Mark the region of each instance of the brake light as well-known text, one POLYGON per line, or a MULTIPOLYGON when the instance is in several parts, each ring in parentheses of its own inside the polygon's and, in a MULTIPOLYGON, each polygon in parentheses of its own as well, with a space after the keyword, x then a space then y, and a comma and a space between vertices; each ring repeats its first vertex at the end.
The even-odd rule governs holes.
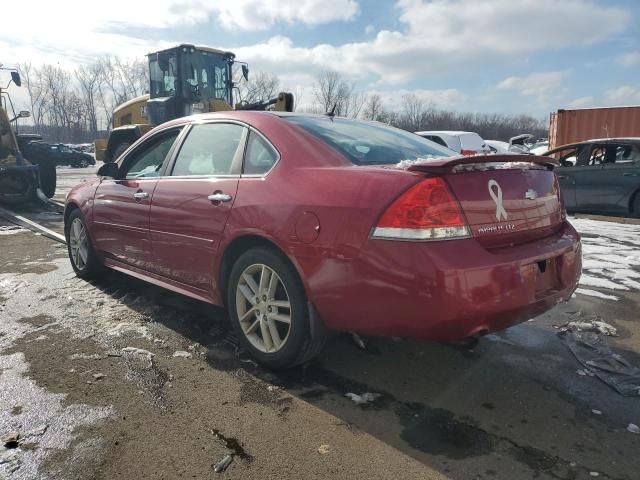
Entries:
POLYGON ((462 149, 461 150, 461 154, 467 156, 474 155, 478 153, 478 152, 474 150, 462 149))
POLYGON ((553 189, 559 201, 559 205, 561 210, 561 217, 562 221, 566 220, 567 216, 566 208, 561 188, 560 189, 559 180, 557 174, 554 174, 554 185, 553 189))
POLYGON ((452 194, 444 181, 440 178, 429 178, 422 181, 405 192, 390 205, 379 220, 373 232, 372 236, 376 238, 422 240, 464 238, 470 236, 470 232, 458 202, 452 194))

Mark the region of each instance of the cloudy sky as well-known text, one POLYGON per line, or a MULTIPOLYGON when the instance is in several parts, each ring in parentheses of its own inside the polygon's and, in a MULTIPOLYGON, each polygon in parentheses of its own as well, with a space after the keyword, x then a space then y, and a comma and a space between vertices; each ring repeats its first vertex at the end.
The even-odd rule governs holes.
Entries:
POLYGON ((251 70, 278 73, 285 88, 302 93, 302 103, 310 102, 315 73, 329 68, 343 72, 363 90, 377 91, 389 102, 398 102, 403 94, 410 91, 440 107, 464 111, 527 113, 542 117, 557 108, 631 104, 640 104, 640 1, 636 0, 193 0, 111 0, 100 9, 85 0, 20 0, 5 2, 0 37, 0 62, 7 66, 23 61, 56 63, 70 67, 108 53, 129 57, 140 57, 153 50, 181 42, 210 45, 234 51, 238 59, 249 62, 251 70))

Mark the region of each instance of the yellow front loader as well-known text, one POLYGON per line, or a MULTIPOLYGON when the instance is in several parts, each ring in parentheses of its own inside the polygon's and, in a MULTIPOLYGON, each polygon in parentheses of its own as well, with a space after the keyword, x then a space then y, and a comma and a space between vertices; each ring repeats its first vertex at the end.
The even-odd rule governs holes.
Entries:
MULTIPOLYGON (((117 107, 113 112, 112 129, 107 140, 96 140, 95 151, 97 160, 114 161, 134 142, 153 127, 167 121, 196 113, 230 110, 234 109, 251 110, 263 110, 270 108, 280 111, 293 111, 293 94, 282 92, 276 98, 253 104, 234 104, 233 98, 234 84, 232 77, 233 66, 236 62, 234 53, 207 47, 182 44, 171 48, 148 54, 150 80, 149 93, 132 99, 117 107)), ((248 66, 242 62, 242 71, 244 78, 248 80, 248 66)))

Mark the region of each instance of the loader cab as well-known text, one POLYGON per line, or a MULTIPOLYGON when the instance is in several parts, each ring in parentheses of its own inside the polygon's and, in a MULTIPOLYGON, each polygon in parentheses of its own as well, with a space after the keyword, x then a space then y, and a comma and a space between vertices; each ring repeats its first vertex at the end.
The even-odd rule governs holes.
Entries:
POLYGON ((232 68, 235 57, 233 53, 210 48, 183 44, 169 49, 149 54, 150 91, 147 112, 151 125, 157 125, 169 120, 196 113, 232 108, 232 68))

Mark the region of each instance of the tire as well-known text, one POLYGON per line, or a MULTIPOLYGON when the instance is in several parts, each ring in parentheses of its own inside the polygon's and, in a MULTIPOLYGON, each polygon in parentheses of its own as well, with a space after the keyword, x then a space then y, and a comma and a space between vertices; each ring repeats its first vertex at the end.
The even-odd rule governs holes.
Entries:
POLYGON ((77 276, 84 279, 93 279, 99 277, 103 272, 104 268, 97 256, 94 250, 87 232, 87 227, 79 209, 75 209, 69 216, 64 228, 65 236, 69 258, 73 269, 77 276), (75 248, 77 244, 74 240, 74 236, 77 240, 77 232, 73 231, 76 225, 80 225, 84 232, 84 241, 86 241, 86 255, 82 256, 79 250, 76 253, 75 248))
POLYGON ((632 206, 632 211, 630 212, 631 216, 636 218, 640 218, 640 190, 639 190, 634 194, 632 206))
POLYGON ((123 154, 126 149, 128 149, 131 144, 128 142, 124 142, 122 143, 121 143, 115 148, 114 153, 112 157, 112 161, 117 161, 119 157, 123 154))
POLYGON ((80 161, 79 167, 84 168, 88 167, 89 166, 89 162, 85 159, 84 159, 80 161))
POLYGON ((56 188, 56 175, 57 177, 55 163, 45 160, 38 163, 40 175, 40 188, 47 198, 51 198, 54 196, 56 188))
MULTIPOLYGON (((308 361, 319 352, 325 341, 325 334, 311 335, 309 312, 305 290, 296 271, 282 255, 271 249, 259 247, 248 250, 240 256, 233 266, 229 278, 227 293, 227 305, 232 326, 242 346, 262 365, 274 369, 285 369, 308 361), (272 295, 269 288, 260 289, 260 274, 265 271, 270 272, 266 278, 277 283, 272 295), (271 328, 275 328, 280 341, 279 347, 271 328), (257 288, 258 297, 253 297, 253 301, 248 300, 257 288), (253 285, 246 281, 247 277, 254 278, 253 285), (288 316, 289 323, 281 321, 288 316), (287 299, 290 307, 284 306, 287 299), (254 305, 256 298, 260 301, 254 305)), ((269 281, 264 281, 265 287, 270 287, 269 281)))

